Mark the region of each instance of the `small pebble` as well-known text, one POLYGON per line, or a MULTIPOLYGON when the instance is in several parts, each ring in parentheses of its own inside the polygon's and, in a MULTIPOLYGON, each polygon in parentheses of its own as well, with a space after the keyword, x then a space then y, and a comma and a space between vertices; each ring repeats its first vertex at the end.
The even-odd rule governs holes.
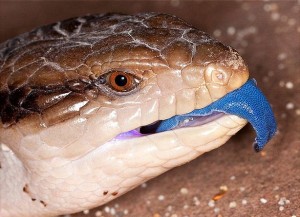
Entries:
POLYGON ((277 12, 273 12, 272 14, 271 12, 271 19, 275 21, 279 20, 280 16, 281 15, 277 12))
POLYGON ((279 84, 280 87, 284 87, 285 86, 285 82, 284 81, 280 81, 279 84))
POLYGON ((233 201, 229 203, 229 208, 236 208, 237 204, 235 201, 233 201))
POLYGON ((116 212, 115 208, 111 208, 110 210, 110 214, 113 215, 117 214, 116 213, 116 212))
POLYGON ((5 151, 11 151, 11 149, 7 146, 1 143, 0 144, 0 150, 5 151))
POLYGON ((261 151, 260 154, 263 158, 264 157, 268 154, 264 151, 261 151))
POLYGON ((172 214, 171 217, 178 217, 178 215, 176 214, 172 214))
POLYGON ((292 26, 296 24, 296 20, 292 18, 288 20, 288 25, 292 26))
POLYGON ((222 33, 221 30, 217 29, 213 32, 213 35, 216 37, 220 37, 222 33))
POLYGON ((246 205, 248 203, 246 199, 243 199, 242 202, 243 205, 246 205))
POLYGON ((158 198, 158 200, 163 201, 165 198, 165 196, 163 195, 159 195, 158 198))
POLYGON ((146 188, 147 186, 147 184, 146 183, 142 183, 141 186, 142 188, 146 188))
POLYGON ((193 197, 193 203, 197 206, 201 205, 200 204, 200 202, 198 198, 199 197, 194 196, 196 197, 193 197))
POLYGON ((292 82, 287 82, 285 85, 287 89, 292 89, 294 86, 292 82))
POLYGON ((229 26, 231 27, 228 27, 227 32, 228 35, 234 35, 236 31, 236 30, 233 26, 229 26))
POLYGON ((222 185, 221 187, 220 185, 220 190, 223 191, 227 192, 228 191, 228 187, 226 185, 222 185))
POLYGON ((242 192, 245 191, 245 187, 240 187, 240 191, 242 192))
POLYGON ((275 3, 268 3, 270 4, 265 4, 264 7, 263 7, 266 12, 275 11, 278 9, 278 5, 275 3))
POLYGON ((291 102, 290 102, 286 104, 286 108, 287 110, 291 110, 294 109, 294 104, 291 102))
POLYGON ((214 200, 210 200, 208 203, 209 208, 210 207, 214 207, 215 205, 215 201, 214 200))
POLYGON ((300 115, 300 109, 296 109, 296 115, 300 115))
POLYGON ((220 208, 216 207, 215 209, 214 207, 214 212, 217 213, 221 212, 220 211, 220 208))
POLYGON ((282 207, 281 205, 279 208, 279 211, 283 211, 284 209, 283 205, 282 207))
POLYGON ((98 217, 102 216, 102 212, 100 211, 96 211, 95 214, 96 217, 98 217))
POLYGON ((280 53, 277 57, 277 59, 281 61, 287 58, 287 54, 285 53, 280 53))
POLYGON ((89 210, 84 210, 83 213, 85 215, 89 214, 89 210))
POLYGON ((188 194, 188 189, 186 188, 181 188, 180 191, 180 193, 184 195, 188 194))
POLYGON ((110 212, 110 207, 106 206, 104 209, 105 212, 108 213, 110 212))
POLYGON ((189 207, 186 203, 183 207, 183 209, 188 209, 189 207))
POLYGON ((278 202, 279 203, 277 204, 282 206, 286 204, 290 204, 290 200, 286 199, 285 197, 281 197, 278 202))
POLYGON ((266 204, 267 203, 267 199, 263 198, 261 198, 260 201, 261 203, 266 204))
POLYGON ((230 179, 231 180, 235 180, 237 178, 235 176, 231 176, 230 179))
POLYGON ((167 208, 168 211, 171 212, 173 208, 170 204, 167 208))
POLYGON ((130 212, 126 209, 123 211, 124 215, 126 215, 130 212))
POLYGON ((155 217, 161 217, 161 215, 157 213, 156 213, 152 216, 155 217))
POLYGON ((283 198, 280 198, 279 203, 278 201, 278 205, 282 205, 281 206, 285 204, 285 200, 284 202, 283 198))

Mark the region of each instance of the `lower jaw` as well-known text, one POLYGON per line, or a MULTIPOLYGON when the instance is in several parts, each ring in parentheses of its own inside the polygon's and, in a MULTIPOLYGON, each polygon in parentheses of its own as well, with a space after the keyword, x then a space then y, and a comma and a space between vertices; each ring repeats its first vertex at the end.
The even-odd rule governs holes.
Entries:
MULTIPOLYGON (((186 163, 196 158, 206 152, 208 152, 224 144, 228 139, 242 128, 248 121, 233 115, 224 115, 215 120, 199 126, 182 128, 149 135, 140 135, 136 130, 123 134, 93 151, 92 155, 85 158, 93 162, 88 164, 96 168, 90 168, 96 174, 103 174, 100 180, 97 180, 97 184, 103 187, 96 192, 107 190, 110 192, 118 192, 118 196, 123 194, 145 182, 173 168, 186 163)), ((108 195, 108 197, 104 197, 101 203, 105 203, 115 198, 108 195)), ((96 201, 97 205, 99 205, 99 201, 96 201)))
MULTIPOLYGON (((125 191, 120 192, 121 194, 137 186, 143 182, 155 177, 172 168, 186 163, 205 153, 217 148, 225 143, 232 136, 238 132, 241 128, 247 124, 246 120, 234 115, 225 115, 215 120, 200 126, 180 128, 155 134, 139 136, 133 137, 134 132, 129 131, 126 139, 126 134, 123 134, 94 151, 95 157, 99 151, 107 157, 101 159, 97 158, 96 161, 104 165, 114 165, 114 161, 118 162, 119 168, 106 168, 109 173, 113 172, 124 179, 122 182, 125 186, 117 186, 125 191)), ((109 178, 100 180, 104 186, 110 185, 112 181, 109 178)), ((99 165, 96 162, 92 165, 99 165)), ((103 169, 104 167, 99 167, 103 169)))
MULTIPOLYGON (((52 209, 54 213, 64 213, 81 211, 83 207, 88 208, 100 205, 112 200, 144 182, 163 173, 172 168, 186 163, 209 151, 222 145, 233 135, 247 123, 245 120, 233 115, 224 115, 215 120, 202 125, 193 127, 186 127, 149 135, 144 135, 129 139, 115 139, 100 146, 91 152, 72 162, 66 167, 51 166, 51 176, 47 176, 46 181, 40 178, 36 180, 36 191, 39 192, 42 198, 47 194, 47 201, 50 207, 47 210, 38 203, 33 203, 30 199, 27 194, 21 193, 25 207, 36 206, 27 211, 31 213, 40 212, 46 212, 52 209), (72 188, 81 190, 72 191, 72 195, 64 194, 68 191, 49 191, 48 183, 55 183, 56 189, 67 189, 72 188), (71 201, 71 203, 62 204, 57 198, 62 198, 67 196, 66 201, 71 201), (90 186, 97 186, 92 192, 89 185, 85 185, 81 183, 95 183, 90 186), (66 174, 72 174, 65 180, 61 178, 62 172, 66 174), (116 196, 112 195, 111 192, 118 192, 116 196), (109 192, 106 196, 101 192, 109 192)), ((14 209, 12 203, 8 203, 8 209, 14 209)), ((23 182, 19 186, 21 190, 24 183, 23 182)), ((20 192, 18 187, 15 192, 20 192)), ((34 214, 30 216, 38 216, 34 214)))

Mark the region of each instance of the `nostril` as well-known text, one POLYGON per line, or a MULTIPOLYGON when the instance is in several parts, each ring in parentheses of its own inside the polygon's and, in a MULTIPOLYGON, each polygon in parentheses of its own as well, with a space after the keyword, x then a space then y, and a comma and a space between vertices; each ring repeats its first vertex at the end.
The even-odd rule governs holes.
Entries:
POLYGON ((207 83, 211 83, 221 85, 227 85, 231 74, 231 71, 229 70, 225 70, 223 67, 215 65, 216 64, 212 64, 208 66, 205 73, 205 78, 207 83))
POLYGON ((228 93, 227 87, 232 71, 221 65, 220 64, 212 63, 205 69, 205 78, 206 86, 210 94, 212 101, 215 101, 222 97, 228 93))
POLYGON ((216 79, 212 79, 215 80, 217 83, 218 81, 223 82, 224 80, 226 75, 224 75, 224 73, 219 71, 215 71, 214 70, 213 75, 216 79))
POLYGON ((218 84, 223 85, 227 85, 229 80, 229 73, 226 72, 220 69, 216 70, 215 69, 212 73, 211 78, 212 76, 212 82, 218 84))

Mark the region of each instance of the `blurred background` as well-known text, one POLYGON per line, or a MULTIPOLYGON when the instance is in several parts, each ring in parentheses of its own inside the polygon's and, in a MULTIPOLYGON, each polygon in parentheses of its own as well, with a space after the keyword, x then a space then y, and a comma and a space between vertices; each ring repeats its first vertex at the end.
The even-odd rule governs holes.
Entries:
POLYGON ((76 214, 71 216, 81 216, 182 217, 215 216, 219 217, 262 216, 300 217, 300 84, 300 1, 240 1, 185 1, 181 0, 161 1, 27 1, 6 1, 0 0, 0 43, 14 36, 40 26, 68 18, 87 14, 111 12, 136 13, 153 11, 177 15, 193 25, 238 50, 248 64, 252 78, 256 78, 259 86, 272 104, 278 123, 279 129, 277 135, 267 146, 263 151, 257 154, 253 151, 251 146, 255 136, 253 131, 249 125, 242 130, 222 147, 204 155, 197 159, 185 165, 174 169, 152 180, 121 197, 103 206, 76 214))

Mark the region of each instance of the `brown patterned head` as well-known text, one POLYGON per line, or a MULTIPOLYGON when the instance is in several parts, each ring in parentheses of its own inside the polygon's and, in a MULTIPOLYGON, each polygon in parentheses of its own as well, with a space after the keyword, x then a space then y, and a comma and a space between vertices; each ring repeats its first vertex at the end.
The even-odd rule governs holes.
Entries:
POLYGON ((170 15, 149 13, 132 16, 117 14, 109 14, 89 16, 71 19, 39 28, 3 43, 0 47, 0 102, 1 123, 4 127, 27 122, 40 127, 47 127, 80 117, 87 118, 95 113, 109 108, 117 110, 130 110, 134 112, 143 105, 155 100, 162 107, 157 110, 158 115, 150 117, 143 117, 148 121, 140 121, 144 124, 159 119, 164 119, 176 114, 186 113, 194 109, 203 107, 243 84, 248 78, 247 68, 239 55, 231 48, 220 43, 205 33, 194 28, 180 19, 170 15))

